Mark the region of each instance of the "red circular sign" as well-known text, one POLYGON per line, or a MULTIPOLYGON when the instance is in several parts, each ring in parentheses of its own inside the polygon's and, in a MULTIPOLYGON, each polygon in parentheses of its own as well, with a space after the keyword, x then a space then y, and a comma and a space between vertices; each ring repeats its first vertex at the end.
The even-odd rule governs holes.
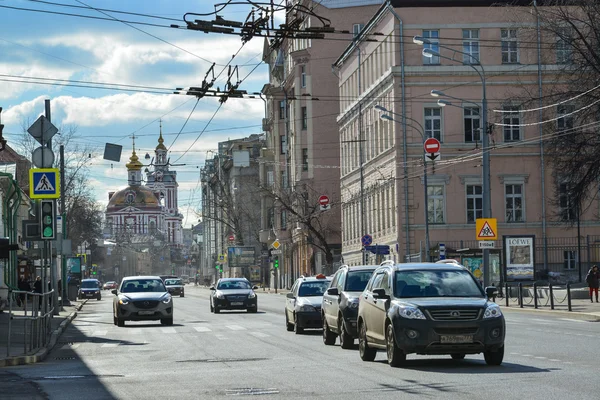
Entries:
POLYGON ((319 204, 323 206, 325 206, 329 204, 329 198, 327 196, 323 195, 319 197, 319 204))
POLYGON ((435 153, 439 152, 440 148, 440 143, 437 139, 433 138, 428 138, 424 143, 424 148, 425 152, 430 153, 435 153))
POLYGON ((234 235, 230 235, 228 238, 229 241, 234 241, 235 239, 234 235))

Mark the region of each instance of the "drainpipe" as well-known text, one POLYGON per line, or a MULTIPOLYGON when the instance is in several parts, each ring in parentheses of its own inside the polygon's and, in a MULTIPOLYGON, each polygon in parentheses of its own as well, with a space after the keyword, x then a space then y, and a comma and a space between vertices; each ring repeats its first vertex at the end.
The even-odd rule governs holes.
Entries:
POLYGON ((538 71, 539 110, 539 123, 538 125, 540 141, 540 152, 541 174, 541 192, 542 200, 541 204, 542 222, 543 250, 543 256, 544 270, 548 270, 548 255, 547 236, 546 213, 545 182, 544 144, 542 121, 543 121, 543 98, 541 58, 541 33, 539 12, 537 8, 537 0, 534 0, 533 4, 536 12, 537 45, 538 71))
POLYGON ((404 52, 403 29, 403 22, 399 15, 395 12, 393 7, 388 0, 387 7, 394 16, 399 21, 399 30, 400 52, 401 72, 401 76, 402 116, 403 146, 403 157, 404 187, 405 209, 405 226, 406 244, 405 255, 411 255, 410 246, 409 209, 409 200, 408 195, 409 191, 407 155, 407 125, 405 116, 406 114, 405 87, 405 71, 404 52))

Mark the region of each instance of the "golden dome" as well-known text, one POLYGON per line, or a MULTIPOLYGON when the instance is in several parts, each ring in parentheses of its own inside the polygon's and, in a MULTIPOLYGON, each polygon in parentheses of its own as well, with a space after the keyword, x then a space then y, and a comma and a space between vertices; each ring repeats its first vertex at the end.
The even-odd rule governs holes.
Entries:
POLYGON ((162 136, 162 128, 161 130, 158 141, 159 144, 157 145, 156 150, 164 150, 166 151, 167 149, 163 143, 164 143, 164 140, 162 136))
POLYGON ((140 170, 143 166, 136 154, 135 150, 134 149, 132 155, 130 158, 130 162, 126 164, 127 169, 130 170, 140 170))
POLYGON ((110 199, 107 208, 107 212, 112 208, 122 208, 131 206, 137 208, 159 208, 160 204, 158 199, 152 190, 144 186, 130 186, 126 188, 115 192, 110 199))

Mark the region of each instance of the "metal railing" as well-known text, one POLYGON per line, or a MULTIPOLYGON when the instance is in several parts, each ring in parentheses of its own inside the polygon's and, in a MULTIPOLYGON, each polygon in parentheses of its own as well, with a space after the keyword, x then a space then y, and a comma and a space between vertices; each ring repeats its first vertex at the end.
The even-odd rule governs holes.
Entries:
POLYGON ((519 283, 515 286, 504 285, 504 291, 501 290, 494 298, 505 299, 505 307, 509 307, 511 302, 515 303, 520 308, 524 308, 524 306, 533 304, 534 309, 546 307, 549 305, 551 310, 556 309, 556 303, 563 304, 566 302, 567 311, 573 311, 572 306, 571 284, 561 285, 538 285, 536 282, 531 285, 523 285, 523 283, 519 283), (563 296, 557 296, 554 290, 567 291, 563 296), (547 291, 546 296, 540 295, 537 290, 547 291), (544 304, 541 304, 544 298, 546 299, 544 304), (512 293, 516 290, 516 296, 512 293))
POLYGON ((35 352, 47 344, 51 336, 53 312, 56 305, 51 303, 54 290, 43 293, 36 293, 28 291, 14 290, 9 290, 9 313, 8 332, 6 356, 10 357, 11 348, 13 337, 13 320, 18 321, 23 321, 23 354, 27 355, 35 352), (17 309, 22 307, 22 311, 17 309), (17 308, 13 308, 16 304, 17 308))

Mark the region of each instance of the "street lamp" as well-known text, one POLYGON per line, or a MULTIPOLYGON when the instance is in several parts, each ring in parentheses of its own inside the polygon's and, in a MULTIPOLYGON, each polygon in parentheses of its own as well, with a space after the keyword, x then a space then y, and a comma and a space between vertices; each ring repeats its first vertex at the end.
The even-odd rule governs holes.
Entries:
MULTIPOLYGON (((428 199, 427 176, 427 167, 425 153, 423 148, 423 159, 424 173, 423 177, 424 195, 424 206, 425 228, 425 242, 427 258, 426 261, 430 261, 430 256, 429 258, 430 250, 429 230, 428 213, 428 199)), ((418 127, 411 124, 407 124, 419 132, 421 136, 423 145, 424 146, 426 138, 423 126, 416 120, 393 112, 380 105, 376 105, 375 109, 382 113, 379 118, 391 121, 396 121, 389 115, 383 113, 388 113, 400 116, 415 123, 418 127)))
MULTIPOLYGON (((483 210, 483 218, 491 218, 491 212, 490 174, 489 139, 487 133, 487 106, 486 87, 485 70, 476 57, 471 54, 448 47, 419 36, 413 36, 413 42, 419 45, 430 44, 434 44, 440 48, 443 48, 470 58, 472 61, 467 64, 479 75, 482 83, 482 110, 481 114, 482 138, 482 156, 483 210), (476 68, 476 64, 481 70, 476 68)), ((484 286, 489 285, 490 276, 489 265, 489 249, 483 249, 484 286)), ((439 51, 434 50, 430 48, 425 48, 421 51, 424 57, 440 57, 455 62, 460 62, 453 57, 448 57, 441 55, 439 51)), ((438 97, 444 94, 438 91, 431 91, 432 96, 438 97)))

